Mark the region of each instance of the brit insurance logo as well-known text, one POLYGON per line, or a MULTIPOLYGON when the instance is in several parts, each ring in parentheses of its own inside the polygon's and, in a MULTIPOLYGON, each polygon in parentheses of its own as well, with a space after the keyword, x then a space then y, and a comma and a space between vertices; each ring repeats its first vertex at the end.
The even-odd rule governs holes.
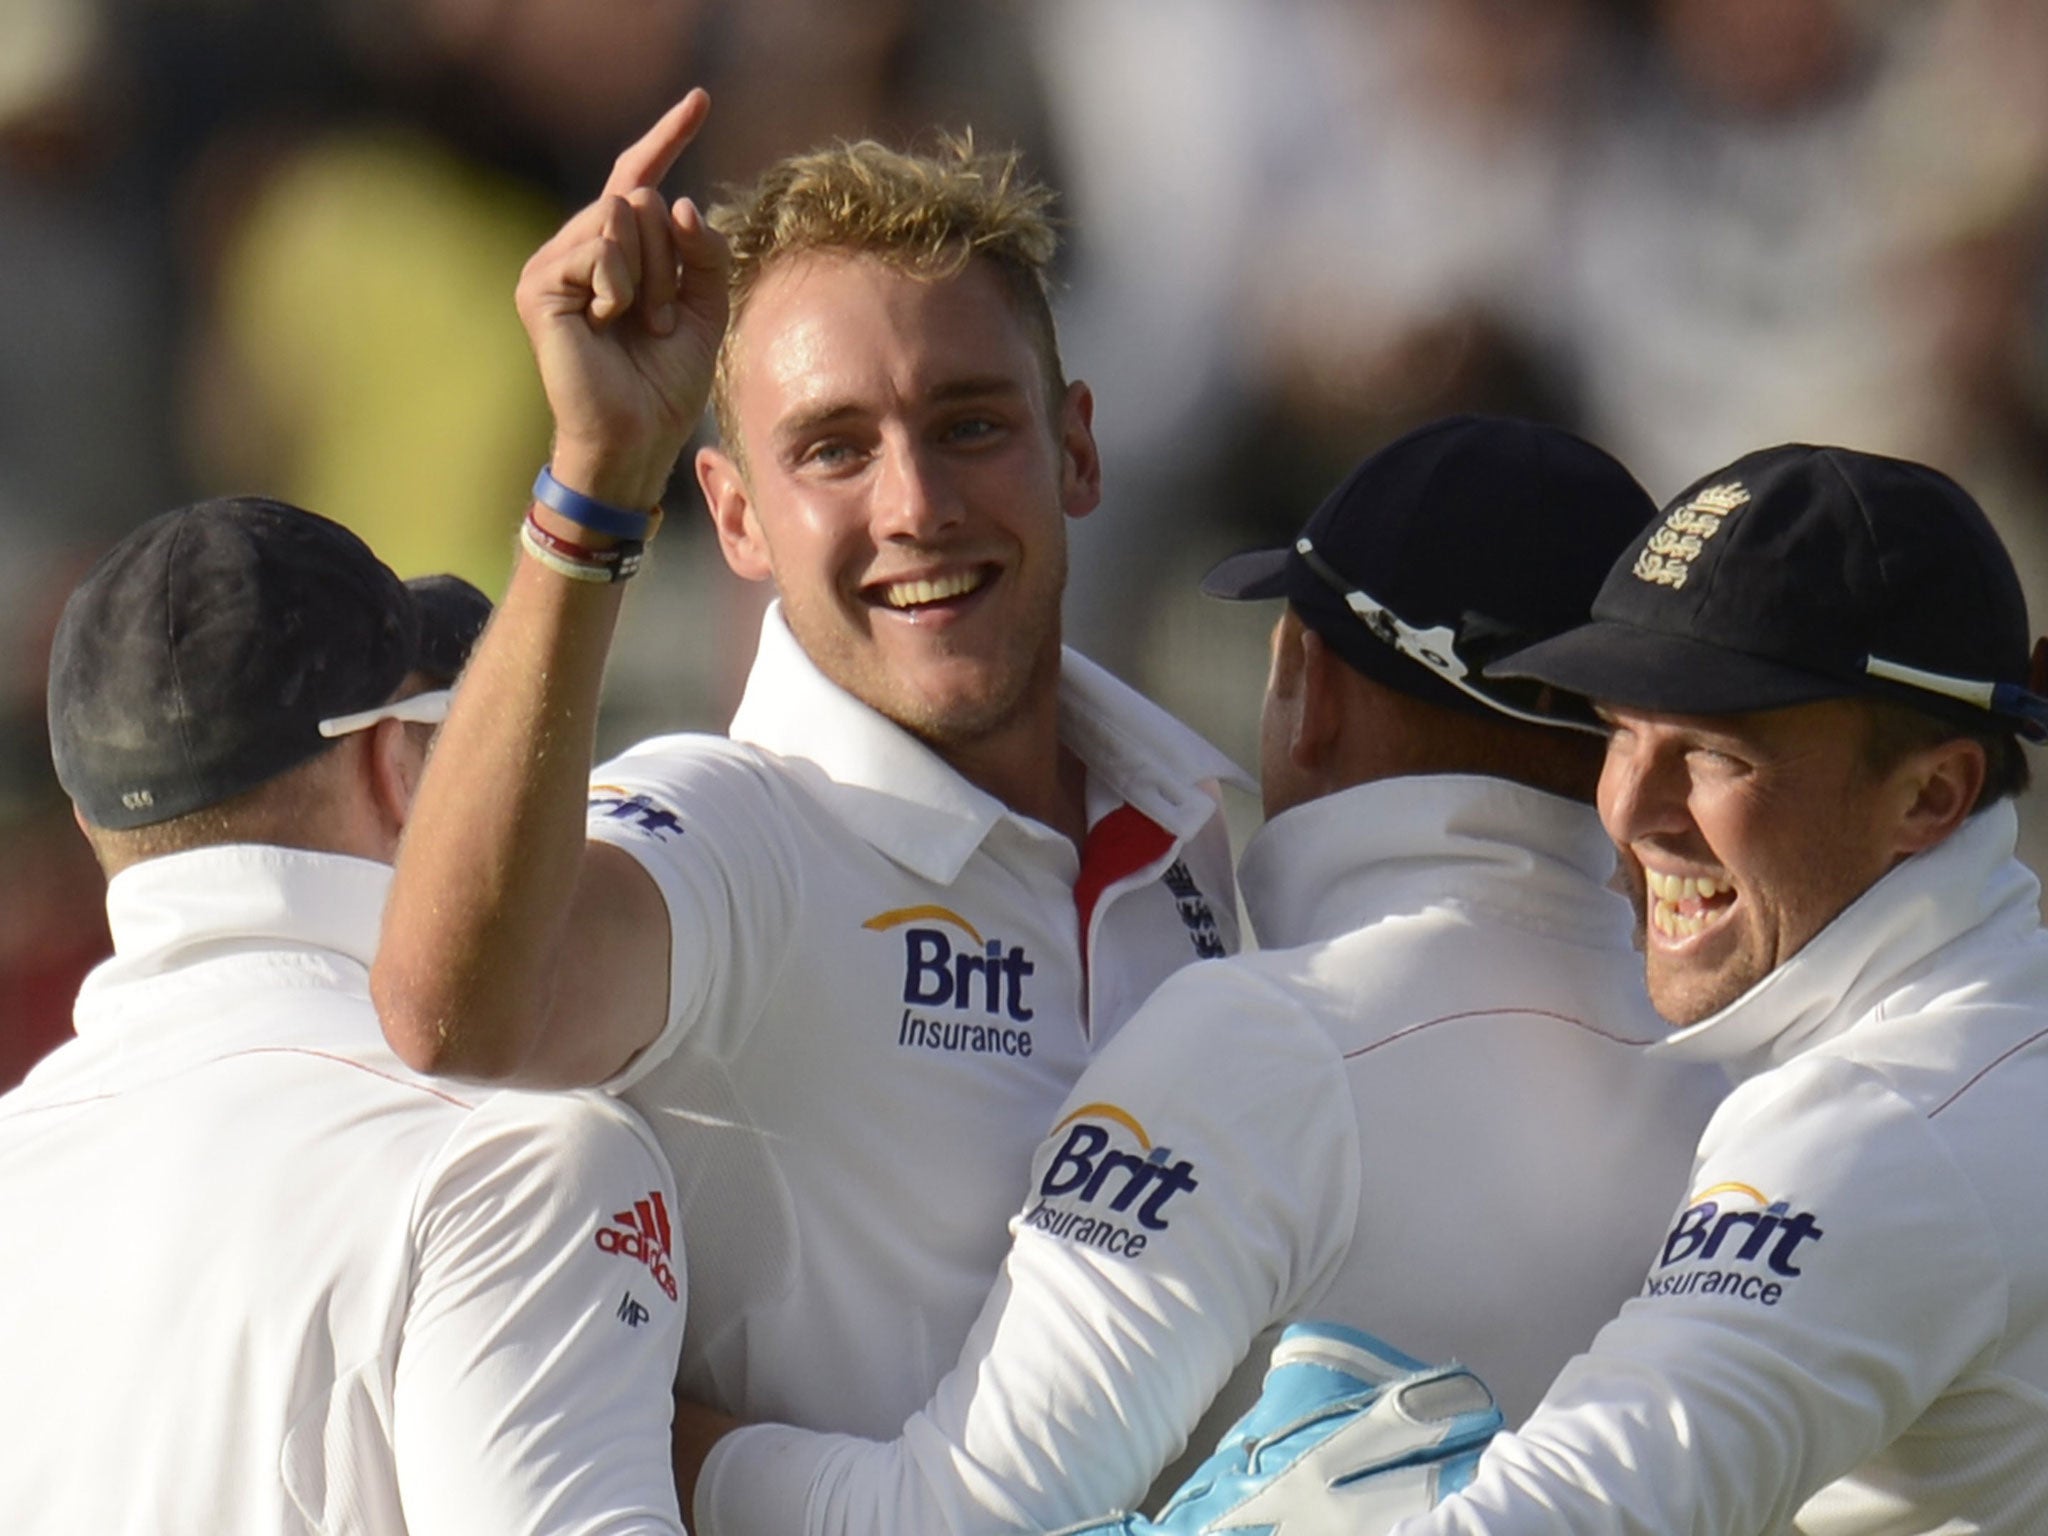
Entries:
POLYGON ((981 933, 970 921, 948 908, 927 904, 884 911, 864 921, 865 930, 893 936, 901 945, 902 1007, 897 1036, 898 1046, 952 1053, 1030 1057, 1033 1038, 1027 1024, 1035 1017, 1027 995, 1036 967, 1022 947, 981 933))
POLYGON ((1081 1106, 1054 1128, 1053 1135, 1062 1138, 1035 1190, 1036 1202, 1022 1217, 1024 1225, 1070 1241, 1133 1259, 1142 1255, 1153 1236, 1169 1229, 1168 1205, 1200 1187, 1191 1161, 1175 1158, 1170 1147, 1155 1145, 1141 1123, 1121 1107, 1101 1102, 1081 1106))
POLYGON ((1804 1273, 1800 1261, 1825 1234, 1813 1212, 1793 1211, 1787 1200, 1773 1200, 1752 1185, 1726 1181, 1693 1196, 1668 1234, 1658 1264, 1645 1285, 1647 1297, 1725 1294, 1773 1307, 1781 1300, 1786 1285, 1804 1273))
POLYGON ((659 842, 683 832, 684 828, 677 816, 646 795, 609 785, 592 785, 588 802, 591 815, 627 824, 659 842))

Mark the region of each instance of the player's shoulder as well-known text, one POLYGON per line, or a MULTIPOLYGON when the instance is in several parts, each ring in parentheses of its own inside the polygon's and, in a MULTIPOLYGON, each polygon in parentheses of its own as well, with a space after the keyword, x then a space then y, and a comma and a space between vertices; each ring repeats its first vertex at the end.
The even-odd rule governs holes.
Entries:
POLYGON ((1390 914, 1331 939, 1315 956, 1312 969, 1334 1006, 1357 1016, 1408 1019, 1452 1012, 1476 1014, 1530 1010, 1581 1018, 1619 1036, 1619 1043, 1646 1044, 1668 1032, 1652 1012, 1643 982, 1642 961, 1619 926, 1603 937, 1544 931, 1465 909, 1390 914))
MULTIPOLYGON (((1720 1141, 1786 1144, 1820 1162, 1874 1166, 1881 1173, 1860 1175, 1867 1183, 1914 1181, 1916 1172, 1945 1164, 2004 1206, 2022 1200, 2048 1216, 2048 1193, 2012 1189, 2016 1169, 2036 1169, 2048 1143, 2037 1108, 2048 1089, 2048 1018, 2038 1006, 1971 1003, 1923 1010, 1882 1009, 1842 1033, 1743 1081, 1729 1095, 1717 1120, 1720 1141)), ((2037 1184, 2029 1172, 2019 1182, 2037 1184)))
POLYGON ((1249 1004, 1272 1010, 1298 1012, 1307 1004, 1309 990, 1302 968, 1303 950, 1253 950, 1194 962, 1173 972, 1161 983, 1145 1007, 1162 1000, 1172 1002, 1180 1012, 1190 1015, 1226 1015, 1236 1008, 1249 1004))
POLYGON ((613 782, 655 786, 672 783, 694 783, 772 786, 787 780, 787 767, 778 755, 755 745, 712 733, 685 732, 660 735, 645 739, 599 764, 592 774, 593 786, 613 782))
POLYGON ((681 1293, 682 1255, 672 1227, 677 1202, 673 1174, 645 1124, 632 1109, 598 1092, 583 1089, 542 1092, 503 1090, 480 1103, 442 1144, 413 1188, 409 1231, 423 1271, 465 1287, 478 1275, 512 1270, 537 1286, 545 1275, 578 1287, 575 1272, 622 1253, 646 1265, 671 1303, 681 1293))
POLYGON ((1288 952, 1258 951, 1194 962, 1171 974, 1123 1026, 1098 1059, 1110 1070, 1130 1070, 1159 1077, 1184 1068, 1196 1076, 1226 1074, 1236 1062, 1268 1073, 1287 1069, 1322 1070, 1339 1056, 1316 999, 1288 959, 1288 952))
POLYGON ((589 1212, 653 1194, 672 1206, 675 1186, 668 1164, 646 1123, 628 1106, 593 1089, 552 1091, 503 1090, 490 1094, 447 1130, 419 1172, 413 1212, 421 1231, 479 1230, 512 1221, 539 1228, 574 1228, 589 1212))
POLYGON ((1083 1071, 1039 1151, 1039 1192, 1052 1195, 1050 1158, 1072 1173, 1078 1137, 1107 1146, 1134 1134, 1138 1154, 1157 1162, 1171 1147, 1180 1166, 1200 1168, 1204 1210, 1230 1209, 1239 1196, 1256 1200, 1261 1220, 1303 1218, 1296 1229, 1334 1235, 1346 1229, 1355 1205, 1357 1129, 1340 1046, 1328 1026, 1266 962, 1244 956, 1198 961, 1169 977, 1083 1071), (1270 1192, 1246 1194, 1251 1185, 1270 1192))
POLYGON ((1433 913, 1387 915, 1344 931, 1293 945, 1265 947, 1234 956, 1225 962, 1238 992, 1286 1002, 1301 1013, 1326 1024, 1341 1020, 1347 1036, 1377 1020, 1406 1017, 1408 1002, 1420 992, 1439 996, 1459 985, 1458 978, 1483 961, 1464 928, 1433 913))
POLYGON ((1848 1028, 1803 1055, 1816 1065, 1835 1059, 1884 1075, 1903 1094, 1930 1112, 1997 1098, 2002 1091, 2035 1092, 2048 1083, 2048 994, 2030 988, 1997 990, 1967 976, 1944 994, 1917 997, 1910 989, 1895 995, 1848 1028))
POLYGON ((797 775, 791 762, 758 746, 710 734, 685 733, 652 737, 600 764, 592 773, 587 797, 590 828, 636 841, 679 842, 686 833, 715 836, 742 831, 751 839, 771 838, 806 818, 806 801, 797 791, 797 775))
POLYGON ((319 1123, 341 1125, 411 1121, 426 1135, 458 1125, 491 1090, 418 1072, 392 1052, 359 978, 342 988, 318 969, 297 977, 285 970, 263 985, 250 985, 209 1009, 203 1024, 156 1062, 138 1061, 142 1072, 168 1073, 186 1061, 191 1081, 223 1095, 262 1095, 274 1102, 300 1104, 319 1111, 319 1123))
POLYGON ((665 1159, 650 1127, 636 1111, 616 1097, 592 1088, 537 1091, 514 1089, 495 1091, 476 1104, 452 1139, 464 1150, 489 1145, 502 1150, 517 1146, 534 1155, 562 1163, 647 1162, 666 1169, 665 1159))

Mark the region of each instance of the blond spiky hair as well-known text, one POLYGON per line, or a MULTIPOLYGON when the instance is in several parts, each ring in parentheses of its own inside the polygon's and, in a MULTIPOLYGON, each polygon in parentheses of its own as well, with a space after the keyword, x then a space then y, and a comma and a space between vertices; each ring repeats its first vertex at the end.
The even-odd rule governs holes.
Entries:
POLYGON ((1056 404, 1066 389, 1048 297, 1048 271, 1059 241, 1050 210, 1055 194, 1023 173, 1019 152, 977 152, 971 134, 940 136, 931 154, 896 151, 871 140, 840 143, 783 159, 710 211, 710 221, 727 240, 732 256, 730 283, 731 314, 714 381, 712 402, 722 438, 735 453, 741 449, 730 395, 731 346, 748 302, 765 272, 778 260, 818 251, 876 257, 928 281, 951 278, 978 255, 992 262, 1040 351, 1050 399, 1056 404))

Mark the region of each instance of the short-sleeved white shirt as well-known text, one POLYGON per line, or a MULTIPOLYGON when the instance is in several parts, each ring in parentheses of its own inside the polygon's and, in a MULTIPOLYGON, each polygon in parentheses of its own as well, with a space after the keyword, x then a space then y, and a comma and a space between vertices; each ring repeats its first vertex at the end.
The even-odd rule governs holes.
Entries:
POLYGON ((670 1020, 617 1083, 654 1126, 677 1175, 692 1282, 682 1381, 691 1395, 740 1414, 863 1433, 893 1433, 952 1363, 1001 1262, 1033 1146, 1085 1063, 1166 974, 1235 946, 1235 894, 1216 781, 1237 770, 1193 733, 1071 651, 1062 659, 1060 738, 1087 766, 1092 827, 1085 850, 971 785, 918 740, 823 678, 772 609, 732 738, 659 737, 598 768, 594 780, 590 834, 636 855, 663 891, 674 936, 670 1020))
POLYGON ((667 1435, 683 1268, 664 1216, 673 1195, 664 1159, 638 1117, 598 1093, 477 1095, 414 1075, 386 1049, 366 986, 390 870, 379 863, 268 847, 234 845, 151 859, 116 876, 107 897, 116 954, 87 979, 75 1010, 78 1032, 0 1101, 0 1527, 22 1533, 202 1532, 224 1535, 680 1532, 667 1435))
POLYGON ((1285 811, 1254 836, 1240 867, 1247 909, 1266 948, 1170 978, 1077 1084, 1040 1146, 1003 1274, 953 1373, 890 1444, 754 1425, 713 1451, 695 1500, 699 1536, 938 1536, 944 1532, 1047 1529, 1133 1502, 1188 1438, 1202 1451, 1255 1388, 1267 1354, 1253 1343, 1286 1321, 1319 1317, 1361 1326, 1425 1357, 1466 1359, 1519 1418, 1632 1289, 1682 1187, 1694 1139, 1726 1085, 1718 1070, 1659 1060, 1651 1049, 1668 1031, 1648 1005, 1626 903, 1606 887, 1615 855, 1591 808, 1497 779, 1445 776, 1368 783, 1285 811), (1221 1409, 1196 1426, 1240 1360, 1246 1367, 1221 1409))

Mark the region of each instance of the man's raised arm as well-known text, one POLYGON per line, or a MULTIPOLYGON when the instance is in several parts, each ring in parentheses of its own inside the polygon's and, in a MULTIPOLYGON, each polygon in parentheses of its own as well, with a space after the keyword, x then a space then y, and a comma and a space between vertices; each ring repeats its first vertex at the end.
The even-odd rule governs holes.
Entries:
MULTIPOLYGON (((659 890, 627 853, 586 843, 584 811, 603 669, 617 618, 621 587, 606 574, 622 540, 537 503, 509 589, 470 663, 421 785, 397 862, 371 985, 388 1040, 402 1058, 423 1071, 544 1086, 602 1081, 659 1034, 667 1011, 668 919, 659 890)), ((608 509, 653 509, 705 402, 727 314, 725 246, 687 198, 668 203, 658 186, 705 120, 709 98, 694 90, 618 158, 601 197, 572 217, 526 264, 516 297, 556 425, 551 471, 557 484, 608 509)))

